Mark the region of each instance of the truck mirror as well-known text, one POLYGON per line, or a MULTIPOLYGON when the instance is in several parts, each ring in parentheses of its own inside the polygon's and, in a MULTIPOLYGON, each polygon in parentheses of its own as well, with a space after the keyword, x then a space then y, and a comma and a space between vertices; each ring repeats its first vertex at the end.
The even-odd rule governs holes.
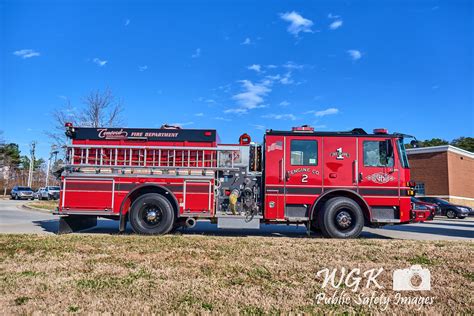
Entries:
POLYGON ((410 145, 414 148, 420 147, 419 146, 419 144, 417 140, 412 140, 410 143, 410 145))

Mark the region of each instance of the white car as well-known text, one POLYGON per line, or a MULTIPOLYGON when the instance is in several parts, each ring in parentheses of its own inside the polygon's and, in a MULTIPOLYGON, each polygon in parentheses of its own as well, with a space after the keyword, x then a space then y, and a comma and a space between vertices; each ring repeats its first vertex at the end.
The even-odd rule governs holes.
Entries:
POLYGON ((45 199, 50 200, 54 199, 55 200, 59 199, 60 186, 47 186, 47 187, 39 189, 37 195, 39 200, 41 200, 45 199))

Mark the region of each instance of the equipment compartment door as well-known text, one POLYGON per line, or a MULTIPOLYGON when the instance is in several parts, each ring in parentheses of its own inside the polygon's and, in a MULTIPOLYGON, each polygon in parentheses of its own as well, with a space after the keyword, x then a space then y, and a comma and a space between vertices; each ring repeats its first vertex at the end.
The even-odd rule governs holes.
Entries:
POLYGON ((284 206, 284 201, 285 197, 284 193, 285 187, 285 178, 284 174, 285 170, 285 161, 284 157, 285 137, 278 135, 265 135, 265 156, 264 163, 265 177, 264 181, 265 185, 265 198, 264 215, 265 219, 278 219, 283 218, 284 206))
POLYGON ((193 213, 198 212, 206 215, 212 212, 212 184, 210 180, 185 180, 184 183, 184 205, 183 203, 184 214, 189 213, 193 213))
POLYGON ((63 186, 61 191, 62 197, 61 204, 63 211, 113 211, 114 195, 114 179, 81 178, 69 178, 65 177, 63 182, 63 186))

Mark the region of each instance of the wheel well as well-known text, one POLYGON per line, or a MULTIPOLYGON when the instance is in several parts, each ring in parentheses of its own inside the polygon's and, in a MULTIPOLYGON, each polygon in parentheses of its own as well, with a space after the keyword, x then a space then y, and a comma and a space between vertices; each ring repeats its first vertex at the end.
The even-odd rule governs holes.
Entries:
POLYGON ((172 192, 166 188, 162 186, 153 184, 145 184, 140 186, 129 192, 122 202, 120 209, 120 227, 119 229, 122 233, 125 229, 125 225, 127 220, 126 214, 128 214, 130 208, 133 203, 136 199, 144 194, 151 193, 157 193, 163 196, 168 199, 172 206, 176 217, 180 216, 179 215, 179 206, 178 202, 176 198, 172 192))
POLYGON ((325 203, 332 198, 337 197, 346 197, 351 199, 355 201, 361 208, 364 215, 365 223, 367 226, 370 222, 371 215, 370 208, 364 199, 360 195, 353 191, 349 190, 330 190, 332 191, 327 191, 318 198, 314 204, 311 210, 311 214, 310 219, 313 220, 317 218, 318 213, 322 208, 325 203))

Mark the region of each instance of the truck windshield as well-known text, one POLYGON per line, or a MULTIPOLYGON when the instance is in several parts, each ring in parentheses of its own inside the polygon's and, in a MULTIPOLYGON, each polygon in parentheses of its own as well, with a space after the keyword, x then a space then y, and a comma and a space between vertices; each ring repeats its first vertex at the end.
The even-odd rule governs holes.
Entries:
POLYGON ((399 138, 397 141, 397 145, 399 153, 400 161, 401 164, 403 168, 409 168, 409 165, 407 156, 405 148, 403 141, 403 138, 399 138))

